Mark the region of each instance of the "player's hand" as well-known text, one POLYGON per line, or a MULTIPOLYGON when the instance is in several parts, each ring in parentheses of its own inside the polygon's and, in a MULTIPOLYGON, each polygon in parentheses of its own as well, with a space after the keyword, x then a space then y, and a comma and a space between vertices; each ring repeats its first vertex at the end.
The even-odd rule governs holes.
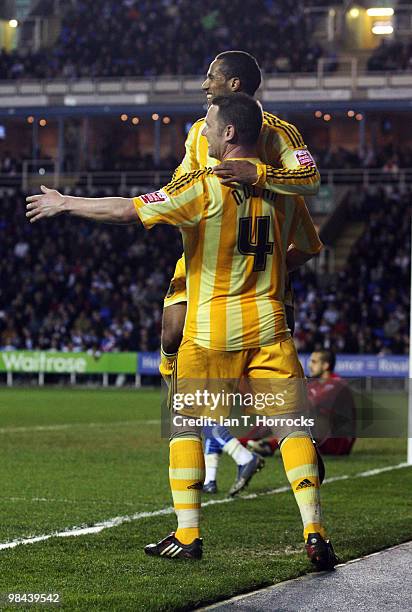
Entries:
POLYGON ((235 183, 254 184, 258 179, 257 167, 254 163, 244 160, 228 160, 221 163, 213 168, 213 173, 217 175, 221 179, 221 183, 225 185, 235 183))
POLYGON ((49 218, 63 213, 64 211, 65 197, 56 190, 48 188, 42 185, 41 186, 42 194, 33 195, 26 198, 27 205, 26 206, 26 217, 33 223, 43 218, 49 218))

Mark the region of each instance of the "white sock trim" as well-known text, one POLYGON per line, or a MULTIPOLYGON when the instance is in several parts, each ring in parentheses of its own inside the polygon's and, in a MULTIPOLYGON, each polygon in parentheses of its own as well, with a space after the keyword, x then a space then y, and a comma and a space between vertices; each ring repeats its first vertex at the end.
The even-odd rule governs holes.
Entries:
POLYGON ((219 453, 212 453, 210 454, 205 454, 205 465, 206 469, 205 480, 204 484, 207 484, 212 481, 216 481, 216 476, 218 467, 219 459, 219 453))
POLYGON ((200 520, 200 509, 177 509, 175 511, 177 516, 178 524, 178 528, 198 528, 200 520))
POLYGON ((223 451, 230 455, 237 465, 242 466, 252 460, 253 454, 238 441, 240 440, 233 438, 223 446, 223 451))

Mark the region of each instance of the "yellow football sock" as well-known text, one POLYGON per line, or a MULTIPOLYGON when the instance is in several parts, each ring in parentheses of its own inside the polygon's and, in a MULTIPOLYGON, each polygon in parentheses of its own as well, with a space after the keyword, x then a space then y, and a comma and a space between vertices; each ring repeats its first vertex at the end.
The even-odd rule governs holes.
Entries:
POLYGON ((169 475, 174 507, 177 516, 178 526, 175 536, 182 544, 189 544, 200 535, 199 529, 201 498, 201 492, 205 475, 205 468, 202 444, 201 439, 193 435, 173 438, 170 443, 170 462, 169 475))
POLYGON ((159 371, 161 375, 169 388, 170 382, 173 370, 173 366, 175 362, 177 357, 177 353, 173 354, 166 354, 161 347, 161 359, 159 367, 159 371))
POLYGON ((306 540, 309 533, 320 533, 321 537, 325 537, 325 531, 322 520, 319 489, 320 485, 319 480, 317 455, 312 441, 309 435, 304 432, 295 432, 286 437, 282 442, 280 446, 281 453, 287 478, 290 483, 297 503, 299 508, 304 528, 304 539, 306 540))

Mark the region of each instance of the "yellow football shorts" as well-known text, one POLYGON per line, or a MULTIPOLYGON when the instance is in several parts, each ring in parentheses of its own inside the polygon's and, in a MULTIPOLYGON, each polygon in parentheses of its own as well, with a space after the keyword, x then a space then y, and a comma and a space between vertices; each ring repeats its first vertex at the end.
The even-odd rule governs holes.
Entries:
POLYGON ((307 405, 305 376, 292 338, 288 338, 273 345, 239 351, 219 351, 203 348, 188 338, 183 338, 173 370, 169 399, 171 409, 187 416, 198 416, 215 418, 228 417, 234 405, 239 402, 246 414, 262 415, 271 417, 291 413, 304 413, 307 405), (239 393, 239 382, 242 377, 242 389, 239 393))

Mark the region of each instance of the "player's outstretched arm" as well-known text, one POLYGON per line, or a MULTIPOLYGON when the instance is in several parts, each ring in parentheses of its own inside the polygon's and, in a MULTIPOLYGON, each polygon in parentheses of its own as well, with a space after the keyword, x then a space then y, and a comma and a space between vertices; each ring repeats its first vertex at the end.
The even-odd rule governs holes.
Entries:
POLYGON ((119 224, 130 224, 139 222, 139 218, 136 212, 132 199, 117 197, 95 198, 87 198, 64 195, 53 189, 50 189, 42 185, 41 187, 42 193, 27 197, 26 200, 26 217, 33 223, 43 219, 54 217, 64 213, 100 222, 119 224))

